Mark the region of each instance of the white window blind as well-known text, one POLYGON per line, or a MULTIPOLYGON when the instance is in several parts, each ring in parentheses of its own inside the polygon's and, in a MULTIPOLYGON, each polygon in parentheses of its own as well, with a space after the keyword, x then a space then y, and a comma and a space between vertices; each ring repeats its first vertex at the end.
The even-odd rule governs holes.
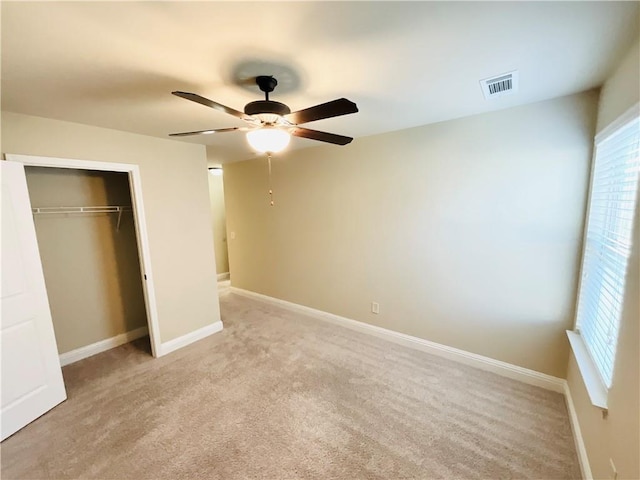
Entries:
POLYGON ((636 118, 596 145, 596 152, 592 178, 590 201, 582 269, 582 277, 578 301, 577 326, 607 388, 611 386, 620 318, 625 287, 625 280, 628 258, 630 254, 640 166, 640 119, 636 118))

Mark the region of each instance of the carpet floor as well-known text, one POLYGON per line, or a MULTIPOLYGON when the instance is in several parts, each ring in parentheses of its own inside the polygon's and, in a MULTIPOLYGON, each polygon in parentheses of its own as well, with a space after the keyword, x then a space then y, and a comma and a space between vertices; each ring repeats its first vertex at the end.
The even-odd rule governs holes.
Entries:
POLYGON ((580 479, 580 472, 563 396, 272 306, 225 292, 221 297, 224 331, 159 359, 150 358, 148 342, 142 339, 63 368, 68 400, 3 442, 0 447, 2 479, 494 479, 580 479))

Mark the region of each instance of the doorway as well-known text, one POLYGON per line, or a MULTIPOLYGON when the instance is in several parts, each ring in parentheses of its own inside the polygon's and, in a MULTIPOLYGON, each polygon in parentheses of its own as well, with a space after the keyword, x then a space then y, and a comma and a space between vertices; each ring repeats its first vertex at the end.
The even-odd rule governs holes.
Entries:
POLYGON ((208 177, 210 201, 214 241, 214 248, 216 263, 217 279, 220 287, 220 282, 228 285, 230 278, 230 270, 229 265, 226 220, 224 193, 223 168, 218 166, 208 168, 209 173, 208 177))

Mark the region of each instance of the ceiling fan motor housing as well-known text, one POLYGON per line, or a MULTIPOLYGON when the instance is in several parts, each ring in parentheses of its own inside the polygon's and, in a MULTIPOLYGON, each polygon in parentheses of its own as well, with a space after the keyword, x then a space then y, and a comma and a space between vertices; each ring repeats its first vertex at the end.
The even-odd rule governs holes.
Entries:
POLYGON ((248 103, 244 108, 244 113, 248 115, 269 114, 274 114, 282 116, 292 113, 291 112, 290 108, 286 105, 282 103, 274 101, 268 100, 261 100, 248 103))

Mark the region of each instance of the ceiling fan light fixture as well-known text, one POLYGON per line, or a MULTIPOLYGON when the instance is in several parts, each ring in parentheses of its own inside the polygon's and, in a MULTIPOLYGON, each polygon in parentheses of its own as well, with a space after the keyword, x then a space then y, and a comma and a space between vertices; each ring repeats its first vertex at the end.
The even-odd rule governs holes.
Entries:
POLYGON ((288 146, 291 137, 289 133, 281 129, 265 127, 247 132, 246 137, 248 142, 253 149, 262 153, 276 153, 281 151, 288 146))

